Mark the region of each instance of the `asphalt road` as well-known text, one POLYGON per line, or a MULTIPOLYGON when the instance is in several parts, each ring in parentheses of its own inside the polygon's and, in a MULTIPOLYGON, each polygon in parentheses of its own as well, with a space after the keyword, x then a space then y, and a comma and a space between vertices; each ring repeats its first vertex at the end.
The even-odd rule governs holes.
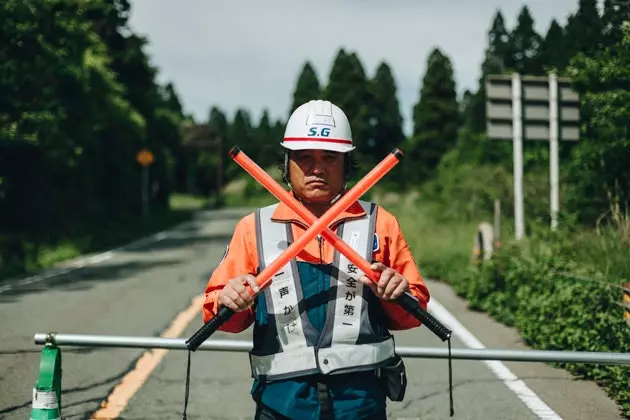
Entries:
MULTIPOLYGON (((67 264, 56 271, 52 277, 31 278, 0 287, 0 418, 28 420, 33 386, 37 378, 41 346, 33 344, 33 334, 54 331, 61 333, 158 336, 177 323, 183 331, 179 337, 189 337, 201 324, 200 314, 192 311, 192 321, 173 320, 190 307, 195 297, 202 293, 208 277, 222 256, 236 222, 246 210, 204 211, 192 222, 119 250, 67 264)), ((155 352, 136 349, 62 347, 63 367, 62 416, 66 419, 90 419, 114 391, 124 389, 124 398, 112 399, 108 407, 119 410, 121 419, 174 419, 182 417, 186 361, 186 351, 155 352), (137 366, 142 355, 159 359, 153 371, 137 366), (150 372, 145 377, 129 375, 139 371, 150 372)), ((576 380, 563 371, 538 363, 508 363, 453 360, 455 419, 534 419, 538 418, 589 419, 621 419, 617 406, 593 383, 576 380)), ((192 355, 192 370, 188 419, 252 419, 254 407, 249 395, 251 383, 247 353, 199 351, 192 355)), ((452 344, 454 348, 484 345, 490 348, 525 348, 514 331, 498 324, 485 315, 467 310, 466 305, 444 284, 428 281, 433 298, 430 309, 452 327, 455 335, 452 344)), ((391 419, 449 419, 448 369, 447 360, 425 359, 406 359, 409 383, 405 402, 388 404, 391 419)), ((396 344, 403 346, 447 346, 425 328, 396 333, 396 344)), ((251 339, 250 330, 238 335, 216 333, 212 339, 251 339)))

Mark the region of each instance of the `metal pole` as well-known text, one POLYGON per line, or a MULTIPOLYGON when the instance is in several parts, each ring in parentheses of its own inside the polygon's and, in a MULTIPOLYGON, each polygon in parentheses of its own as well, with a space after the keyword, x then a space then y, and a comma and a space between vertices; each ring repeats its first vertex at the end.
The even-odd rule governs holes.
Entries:
POLYGON ((556 230, 558 222, 557 219, 559 208, 559 152, 558 101, 558 82, 556 74, 551 73, 549 76, 549 111, 550 159, 550 203, 551 229, 556 230))
POLYGON ((499 199, 495 199, 494 204, 494 236, 495 246, 500 241, 501 229, 500 222, 501 224, 501 210, 500 201, 499 199))
POLYGON ((513 155, 514 191, 515 223, 515 236, 518 241, 524 236, 524 214, 523 191, 522 179, 523 175, 523 164, 522 157, 523 149, 522 105, 521 101, 522 97, 521 79, 519 73, 512 73, 512 99, 513 121, 513 155))
POLYGON ((143 215, 147 216, 148 210, 148 194, 149 186, 148 165, 143 165, 142 174, 142 209, 143 215))
MULTIPOLYGON (((452 359, 473 360, 494 360, 532 362, 556 362, 630 365, 630 353, 594 352, 560 351, 527 350, 484 349, 456 348, 451 351, 452 359)), ((135 348, 187 350, 185 339, 173 338, 93 335, 61 334, 36 333, 34 337, 35 344, 45 344, 51 340, 57 345, 97 347, 135 348)), ((243 340, 218 340, 208 339, 197 349, 208 351, 249 352, 252 347, 252 342, 243 340)), ((448 349, 444 348, 417 347, 397 346, 395 351, 403 357, 414 358, 430 358, 443 359, 448 358, 448 349)))

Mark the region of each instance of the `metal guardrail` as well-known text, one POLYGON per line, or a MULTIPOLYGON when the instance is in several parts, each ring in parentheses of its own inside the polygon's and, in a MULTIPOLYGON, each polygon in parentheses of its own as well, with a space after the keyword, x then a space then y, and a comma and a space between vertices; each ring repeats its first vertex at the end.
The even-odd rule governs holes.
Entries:
MULTIPOLYGON (((60 346, 74 346, 100 348, 128 348, 189 350, 184 338, 145 337, 128 336, 38 333, 33 336, 35 344, 44 345, 40 358, 39 375, 34 388, 30 420, 61 420, 62 360, 60 346)), ((396 351, 401 357, 410 358, 477 360, 484 361, 493 360, 527 362, 552 362, 585 363, 608 365, 630 365, 630 353, 563 351, 455 348, 444 349, 440 348, 396 346, 396 351)), ((196 350, 205 351, 248 352, 252 349, 252 342, 243 340, 215 340, 207 339, 196 350)))
MULTIPOLYGON (((528 350, 453 348, 451 354, 452 359, 471 360, 491 360, 533 362, 555 362, 630 365, 630 353, 596 352, 549 350, 528 350)), ((52 344, 59 346, 105 347, 187 350, 185 339, 175 338, 93 335, 39 333, 34 336, 35 344, 52 344)), ((197 350, 206 351, 246 352, 251 350, 252 342, 243 340, 216 340, 208 339, 197 350)), ((410 358, 430 358, 435 359, 448 358, 448 349, 441 348, 396 346, 396 351, 400 356, 410 358)))

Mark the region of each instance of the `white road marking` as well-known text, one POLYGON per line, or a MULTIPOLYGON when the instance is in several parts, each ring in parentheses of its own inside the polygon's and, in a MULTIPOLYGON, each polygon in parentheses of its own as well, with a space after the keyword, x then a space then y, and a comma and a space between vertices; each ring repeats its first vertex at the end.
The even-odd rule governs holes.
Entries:
MULTIPOLYGON (((562 418, 538 396, 521 380, 500 361, 483 361, 488 367, 538 418, 548 420, 561 420, 562 418)), ((429 312, 431 313, 453 331, 454 334, 469 348, 483 349, 487 348, 467 329, 443 306, 438 301, 432 297, 428 305, 429 312)))
POLYGON ((68 273, 87 266, 105 261, 115 256, 121 252, 137 246, 160 241, 170 237, 173 231, 162 231, 125 245, 99 254, 88 257, 80 257, 75 260, 71 260, 64 263, 64 268, 49 269, 39 274, 24 278, 23 279, 0 286, 0 294, 14 289, 68 273))

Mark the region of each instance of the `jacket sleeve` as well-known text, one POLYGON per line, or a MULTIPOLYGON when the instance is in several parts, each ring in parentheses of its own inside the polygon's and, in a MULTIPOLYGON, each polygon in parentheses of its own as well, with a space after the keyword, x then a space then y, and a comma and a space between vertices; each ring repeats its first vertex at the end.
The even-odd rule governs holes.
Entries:
MULTIPOLYGON (((218 309, 218 298, 219 294, 227 282, 238 275, 249 274, 256 275, 257 257, 253 234, 253 214, 250 214, 237 223, 231 240, 226 250, 226 254, 212 274, 205 289, 205 298, 202 309, 203 323, 207 322, 215 316, 218 309)), ((230 319, 219 327, 219 331, 238 333, 248 328, 254 320, 254 310, 251 306, 247 310, 235 313, 230 319)))
MULTIPOLYGON (((397 220, 391 215, 384 225, 385 248, 380 255, 382 259, 381 262, 388 267, 392 268, 405 277, 409 283, 409 290, 412 295, 417 298, 422 308, 426 310, 430 298, 430 294, 419 271, 407 242, 404 237, 397 220)), ((385 312, 389 319, 389 323, 388 328, 392 330, 400 330, 409 329, 420 326, 421 322, 401 307, 396 302, 381 300, 385 312)))

